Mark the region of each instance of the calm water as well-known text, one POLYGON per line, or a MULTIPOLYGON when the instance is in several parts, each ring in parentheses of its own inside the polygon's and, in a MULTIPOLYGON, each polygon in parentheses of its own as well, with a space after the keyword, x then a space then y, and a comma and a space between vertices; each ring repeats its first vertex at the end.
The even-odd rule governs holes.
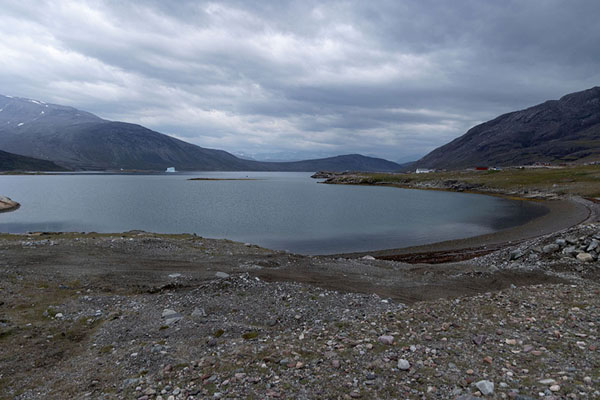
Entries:
POLYGON ((478 195, 378 187, 330 185, 319 184, 306 173, 283 173, 227 172, 203 173, 136 175, 85 174, 44 176, 0 176, 0 193, 21 203, 21 208, 14 212, 0 214, 0 231, 15 233, 31 231, 73 231, 122 232, 135 229, 166 233, 195 233, 203 237, 224 238, 307 254, 322 254, 395 248, 479 235, 521 224, 544 213, 544 207, 528 203, 478 195), (245 181, 188 181, 192 177, 234 178, 247 177, 258 179, 245 181))

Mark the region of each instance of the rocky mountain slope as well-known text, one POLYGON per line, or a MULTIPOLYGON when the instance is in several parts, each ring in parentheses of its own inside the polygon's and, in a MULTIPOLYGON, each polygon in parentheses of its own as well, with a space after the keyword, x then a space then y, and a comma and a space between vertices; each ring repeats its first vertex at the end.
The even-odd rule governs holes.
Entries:
POLYGON ((596 159, 600 159, 600 87, 595 87, 590 89, 566 95, 559 100, 551 100, 527 109, 506 114, 474 127, 462 136, 443 146, 436 149, 415 163, 413 167, 443 168, 454 169, 480 166, 501 166, 531 164, 537 162, 565 162, 596 159))
POLYGON ((65 169, 50 161, 27 157, 2 151, 0 149, 0 171, 61 171, 65 169))
POLYGON ((0 149, 27 156, 53 161, 67 168, 95 170, 121 169, 160 170, 173 166, 180 170, 247 170, 270 171, 314 171, 323 169, 337 171, 350 170, 393 171, 399 169, 399 165, 385 160, 354 155, 341 156, 323 159, 284 163, 273 163, 244 160, 222 150, 206 149, 171 137, 135 124, 104 120, 92 114, 72 108, 28 99, 0 96, 0 149))

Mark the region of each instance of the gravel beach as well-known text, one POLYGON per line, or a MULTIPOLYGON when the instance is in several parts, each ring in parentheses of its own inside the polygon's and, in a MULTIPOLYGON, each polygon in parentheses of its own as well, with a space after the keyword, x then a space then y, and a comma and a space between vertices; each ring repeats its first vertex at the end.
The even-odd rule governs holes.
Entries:
MULTIPOLYGON (((564 224, 553 231, 492 243, 469 239, 470 247, 494 245, 489 251, 460 261, 430 264, 399 262, 378 253, 312 257, 273 251, 246 244, 187 235, 160 235, 142 232, 119 234, 38 233, 0 236, 0 399, 70 398, 113 399, 324 398, 439 399, 504 398, 592 399, 600 397, 599 305, 600 283, 600 226, 595 223, 594 205, 584 202, 570 203, 569 214, 563 210, 564 224)), ((406 252, 412 254, 460 249, 446 243, 406 252)))

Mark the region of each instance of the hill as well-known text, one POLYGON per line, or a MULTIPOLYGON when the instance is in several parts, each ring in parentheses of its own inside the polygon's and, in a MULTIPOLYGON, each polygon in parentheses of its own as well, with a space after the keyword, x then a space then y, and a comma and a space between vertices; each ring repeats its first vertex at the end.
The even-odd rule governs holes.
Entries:
POLYGON ((283 163, 258 162, 239 158, 225 151, 203 148, 135 124, 104 120, 90 113, 73 108, 29 99, 0 96, 0 150, 52 161, 67 168, 85 170, 137 169, 142 170, 162 170, 172 166, 179 170, 218 170, 299 171, 315 171, 323 169, 338 171, 348 170, 391 171, 399 169, 399 165, 385 160, 355 155, 340 156, 331 158, 283 163))
POLYGON ((595 87, 587 90, 566 95, 559 100, 551 100, 526 109, 502 115, 492 120, 476 126, 460 137, 445 145, 434 150, 415 163, 412 167, 441 168, 454 169, 478 166, 500 166, 532 164, 538 162, 568 162, 582 160, 600 159, 600 87, 595 87))
POLYGON ((62 171, 65 169, 50 161, 37 159, 1 151, 0 152, 0 171, 62 171))

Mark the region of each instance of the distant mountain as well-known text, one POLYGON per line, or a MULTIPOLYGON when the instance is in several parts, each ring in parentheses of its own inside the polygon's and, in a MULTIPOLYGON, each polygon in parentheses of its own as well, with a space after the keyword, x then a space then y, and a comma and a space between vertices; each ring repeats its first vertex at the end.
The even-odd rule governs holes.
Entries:
POLYGON ((587 90, 566 95, 559 100, 551 100, 527 109, 506 114, 472 128, 465 134, 449 143, 434 150, 415 163, 413 167, 442 168, 453 169, 478 166, 501 166, 530 164, 538 162, 567 162, 581 160, 600 159, 600 87, 595 87, 587 90))
POLYGON ((374 171, 389 172, 401 170, 401 165, 393 162, 378 158, 369 157, 358 154, 351 154, 319 159, 289 162, 255 162, 258 164, 266 166, 272 170, 283 171, 366 171, 374 171))
POLYGON ((285 163, 260 162, 242 159, 224 151, 199 147, 135 124, 104 120, 92 114, 72 108, 29 99, 0 96, 0 150, 51 161, 68 168, 90 170, 136 169, 141 170, 162 170, 172 166, 179 170, 203 170, 314 171, 325 169, 338 171, 347 170, 390 171, 397 170, 399 166, 389 161, 356 155, 341 156, 324 159, 285 163))
POLYGON ((64 168, 50 161, 37 159, 1 151, 0 152, 0 171, 64 171, 64 168))

